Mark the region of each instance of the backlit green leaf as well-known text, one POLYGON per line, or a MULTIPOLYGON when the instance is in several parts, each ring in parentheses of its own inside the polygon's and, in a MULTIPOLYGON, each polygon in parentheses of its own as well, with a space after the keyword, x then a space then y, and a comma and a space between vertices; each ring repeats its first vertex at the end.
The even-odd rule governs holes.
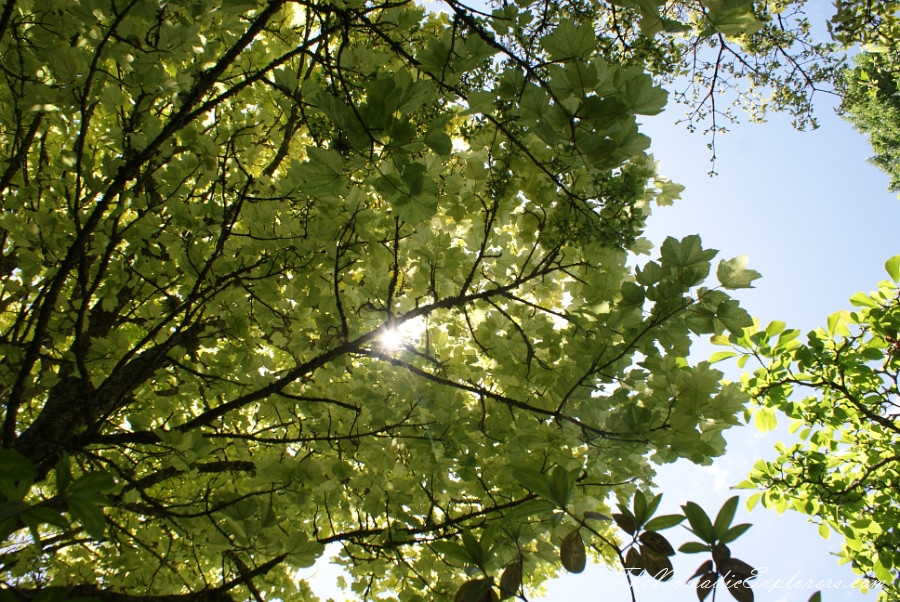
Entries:
POLYGON ((652 78, 643 73, 633 75, 628 81, 622 98, 626 106, 631 112, 644 115, 655 115, 661 112, 667 103, 668 92, 653 83, 652 78))
POLYGON ((553 60, 557 61, 574 58, 587 58, 593 53, 597 46, 597 38, 590 26, 577 25, 571 21, 567 20, 561 22, 552 33, 546 36, 541 40, 541 44, 553 60))
POLYGON ((751 282, 761 277, 760 273, 754 270, 746 269, 749 259, 747 255, 742 255, 729 260, 720 262, 717 269, 717 278, 724 288, 729 289, 752 288, 751 282))
POLYGON ((891 278, 895 282, 900 282, 900 255, 896 255, 887 260, 884 267, 886 271, 891 278))
POLYGON ((467 548, 452 542, 444 541, 432 542, 431 547, 440 554, 448 559, 465 564, 478 565, 473 559, 467 548))

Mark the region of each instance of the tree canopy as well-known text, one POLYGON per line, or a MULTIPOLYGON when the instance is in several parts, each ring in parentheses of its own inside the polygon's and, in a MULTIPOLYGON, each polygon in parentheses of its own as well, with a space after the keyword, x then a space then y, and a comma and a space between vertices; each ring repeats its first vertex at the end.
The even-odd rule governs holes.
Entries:
MULTIPOLYGON (((757 425, 765 431, 774 425, 776 409, 792 420, 791 432, 799 433, 799 442, 778 445, 778 459, 758 462, 743 486, 764 489, 750 498, 751 505, 759 502, 780 512, 789 508, 815 517, 824 537, 833 530, 844 537, 842 556, 853 563, 855 570, 884 585, 882 600, 893 600, 900 596, 900 546, 900 499, 898 493, 900 433, 898 383, 900 376, 900 296, 897 283, 900 279, 900 255, 885 264, 890 278, 880 283, 877 292, 856 294, 850 299, 856 310, 836 312, 827 318, 827 327, 808 333, 806 343, 801 342, 800 333, 777 321, 764 328, 747 329, 741 337, 732 336, 730 341, 742 350, 741 363, 754 359, 763 365, 745 377, 745 388, 759 405, 754 417, 757 425)), ((722 357, 737 353, 724 351, 722 357)))
POLYGON ((897 48, 877 52, 862 52, 856 58, 856 66, 842 77, 842 110, 845 116, 855 128, 867 135, 874 154, 870 161, 890 176, 890 189, 900 193, 900 99, 898 95, 898 81, 899 75, 897 48))
MULTIPOLYGON (((723 430, 737 423, 747 396, 706 362, 688 363, 692 335, 742 331, 752 320, 724 290, 747 287, 757 276, 741 257, 717 263, 715 285, 706 284, 715 254, 695 236, 666 240, 652 260, 640 234, 653 203, 671 203, 681 188, 659 176, 635 118, 660 112, 668 97, 654 80, 697 69, 696 117, 716 115, 714 100, 725 73, 752 75, 752 86, 772 86, 802 117, 811 87, 838 64, 798 26, 744 1, 501 4, 484 13, 452 1, 439 13, 405 2, 54 0, 6 0, 0 18, 0 195, 0 399, 4 408, 0 460, 3 599, 197 600, 288 599, 309 594, 294 574, 337 543, 358 597, 450 598, 467 578, 460 548, 487 575, 516 562, 531 584, 553 571, 562 545, 565 564, 577 561, 580 526, 652 482, 654 464, 685 458, 703 464, 724 451, 723 430), (796 57, 795 68, 769 69, 778 56, 796 57), (707 44, 717 56, 704 63, 707 44)), ((613 524, 602 520, 584 534, 597 556, 615 560, 613 524)), ((729 513, 721 529, 700 536, 710 548, 728 534, 729 513)))

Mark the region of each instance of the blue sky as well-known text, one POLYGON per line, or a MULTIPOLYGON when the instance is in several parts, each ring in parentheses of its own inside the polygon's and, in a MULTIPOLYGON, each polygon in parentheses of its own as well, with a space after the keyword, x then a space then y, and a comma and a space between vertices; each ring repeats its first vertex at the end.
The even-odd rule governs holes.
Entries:
MULTIPOLYGON (((663 174, 686 186, 683 198, 671 207, 655 208, 646 236, 658 246, 667 237, 700 234, 706 247, 720 249, 719 259, 748 253, 751 267, 764 275, 753 290, 737 291, 744 306, 764 324, 778 318, 804 333, 824 324, 828 313, 851 307, 847 299, 856 292, 874 290, 878 281, 885 278, 884 260, 900 252, 900 200, 886 189, 889 178, 866 161, 871 153, 865 138, 834 113, 832 100, 822 94, 816 107, 822 126, 816 131, 796 132, 787 117, 774 114, 766 124, 739 124, 717 139, 717 177, 709 178, 709 155, 704 138, 673 125, 685 108, 672 104, 663 115, 645 121, 643 131, 653 138, 652 150, 663 174)), ((755 526, 732 546, 734 555, 767 572, 755 584, 757 602, 806 601, 815 590, 808 583, 828 579, 845 587, 822 589, 825 602, 850 600, 875 602, 876 594, 863 595, 846 587, 856 577, 831 554, 841 547, 838 535, 825 542, 804 516, 790 512, 781 515, 758 507, 748 515, 742 505, 736 522, 751 522, 755 526)), ((787 437, 785 430, 763 435, 750 426, 727 432, 728 448, 726 455, 709 468, 683 463, 661 467, 658 483, 664 495, 661 513, 677 512, 680 504, 692 499, 713 513, 733 492, 728 488, 741 480, 758 457, 774 457, 773 444, 787 437)), ((580 575, 564 576, 550 585, 545 602, 599 601, 614 602, 630 600, 623 576, 596 565, 580 575)), ((638 602, 697 600, 692 587, 657 587, 650 578, 639 578, 638 602)), ((687 578, 706 557, 678 555, 675 580, 687 578)), ((675 543, 687 542, 689 534, 678 527, 667 532, 675 543)), ((725 361, 717 365, 736 381, 740 371, 725 361)), ((697 355, 701 359, 714 349, 700 344, 697 355)))

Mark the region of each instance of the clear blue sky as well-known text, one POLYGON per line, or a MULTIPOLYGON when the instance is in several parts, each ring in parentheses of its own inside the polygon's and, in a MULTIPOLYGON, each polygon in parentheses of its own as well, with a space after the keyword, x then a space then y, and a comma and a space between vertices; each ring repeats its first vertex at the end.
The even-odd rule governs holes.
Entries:
MULTIPOLYGON (((823 325, 829 313, 850 307, 848 297, 860 290, 872 291, 885 276, 883 266, 885 259, 900 252, 900 200, 886 189, 888 177, 865 161, 870 154, 865 138, 834 114, 830 98, 819 97, 820 129, 806 132, 793 131, 786 116, 773 115, 767 124, 739 124, 717 140, 717 177, 707 177, 709 153, 702 137, 673 125, 684 109, 673 104, 664 115, 646 121, 644 131, 653 138, 652 152, 660 162, 660 171, 686 187, 683 198, 671 207, 655 209, 647 235, 657 246, 669 235, 700 234, 706 247, 720 249, 720 259, 748 253, 751 267, 764 274, 754 288, 739 295, 744 306, 764 324, 777 318, 804 332, 823 325)), ((742 506, 736 522, 751 522, 755 526, 733 545, 733 554, 768 573, 756 581, 756 602, 806 601, 815 590, 806 587, 808 581, 841 580, 846 587, 856 577, 831 554, 839 549, 838 535, 825 542, 801 514, 789 512, 782 516, 759 507, 748 515, 742 506)), ((729 444, 726 455, 711 467, 697 467, 687 463, 661 467, 658 483, 664 495, 662 512, 676 512, 683 501, 694 500, 713 512, 734 492, 727 489, 741 480, 758 457, 774 457, 773 443, 787 436, 784 431, 764 436, 749 425, 726 434, 729 444)), ((589 567, 585 574, 563 577, 549 586, 546 602, 600 601, 615 602, 630 600, 623 576, 599 567, 589 567)), ((693 589, 656 587, 650 578, 641 577, 638 602, 697 600, 693 589)), ((856 600, 875 602, 875 593, 864 596, 852 589, 822 589, 825 602, 856 600)), ((706 557, 678 555, 675 577, 687 578, 706 557)), ((678 527, 667 532, 678 543, 688 540, 689 534, 678 527)), ((718 365, 737 381, 739 372, 725 361, 718 365)), ((710 354, 712 347, 700 346, 700 357, 710 354)))

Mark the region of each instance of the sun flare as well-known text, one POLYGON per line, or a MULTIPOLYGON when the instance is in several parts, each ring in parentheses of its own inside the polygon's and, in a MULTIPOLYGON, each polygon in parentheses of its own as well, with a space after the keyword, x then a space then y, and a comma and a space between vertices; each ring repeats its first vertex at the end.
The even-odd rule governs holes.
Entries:
POLYGON ((420 339, 425 329, 425 321, 420 318, 415 318, 392 327, 386 327, 378 337, 379 345, 385 350, 391 352, 399 351, 409 345, 414 343, 420 339))
POLYGON ((396 328, 388 328, 379 337, 380 344, 386 351, 397 351, 404 347, 406 342, 403 334, 396 328))

